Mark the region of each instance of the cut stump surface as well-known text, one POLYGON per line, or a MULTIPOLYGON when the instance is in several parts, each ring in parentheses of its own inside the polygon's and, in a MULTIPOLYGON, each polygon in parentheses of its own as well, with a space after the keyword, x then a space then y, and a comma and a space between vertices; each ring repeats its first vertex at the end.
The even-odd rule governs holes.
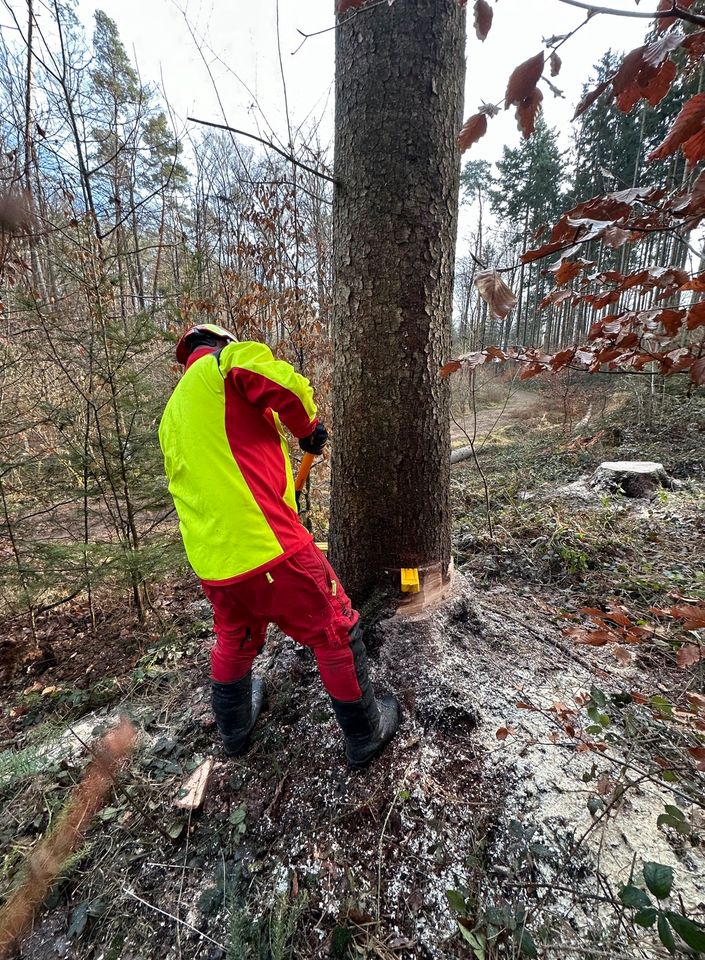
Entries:
POLYGON ((650 461, 619 461, 617 462, 604 462, 597 469, 592 477, 591 484, 595 488, 612 493, 621 493, 628 498, 651 498, 660 487, 675 489, 676 484, 668 475, 664 467, 661 463, 650 461))

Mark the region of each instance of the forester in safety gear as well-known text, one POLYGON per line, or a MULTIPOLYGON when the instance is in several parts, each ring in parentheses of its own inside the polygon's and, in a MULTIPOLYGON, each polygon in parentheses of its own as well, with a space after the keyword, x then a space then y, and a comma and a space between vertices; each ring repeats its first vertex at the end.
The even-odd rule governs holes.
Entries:
POLYGON ((322 453, 328 434, 317 418, 311 385, 290 364, 275 359, 266 344, 239 341, 226 329, 207 323, 188 329, 177 345, 176 358, 187 369, 166 405, 158 433, 187 556, 213 608, 216 641, 211 653, 212 701, 216 722, 228 755, 240 755, 246 748, 263 703, 263 682, 252 678, 252 663, 264 644, 267 627, 272 621, 296 641, 311 648, 346 742, 348 765, 361 768, 394 736, 399 724, 399 704, 392 696, 376 700, 370 681, 358 617, 337 576, 299 520, 284 426, 294 435, 305 452, 322 453))

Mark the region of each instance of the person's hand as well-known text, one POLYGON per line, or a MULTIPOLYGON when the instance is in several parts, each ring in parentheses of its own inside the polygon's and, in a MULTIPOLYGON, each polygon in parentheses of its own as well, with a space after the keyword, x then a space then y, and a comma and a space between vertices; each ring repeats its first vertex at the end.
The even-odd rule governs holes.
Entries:
POLYGON ((320 455, 323 451, 325 445, 328 440, 328 433, 323 423, 319 422, 314 430, 310 435, 299 440, 299 445, 304 452, 315 455, 320 455))

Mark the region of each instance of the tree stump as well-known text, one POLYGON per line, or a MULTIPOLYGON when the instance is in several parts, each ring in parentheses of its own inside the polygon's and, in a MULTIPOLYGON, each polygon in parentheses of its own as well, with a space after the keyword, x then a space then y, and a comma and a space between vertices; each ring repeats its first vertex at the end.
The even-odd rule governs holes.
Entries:
POLYGON ((649 461, 620 461, 618 462, 604 462, 597 469, 592 477, 591 484, 595 488, 612 493, 620 493, 629 498, 651 498, 660 487, 675 489, 676 483, 669 477, 661 463, 649 461))

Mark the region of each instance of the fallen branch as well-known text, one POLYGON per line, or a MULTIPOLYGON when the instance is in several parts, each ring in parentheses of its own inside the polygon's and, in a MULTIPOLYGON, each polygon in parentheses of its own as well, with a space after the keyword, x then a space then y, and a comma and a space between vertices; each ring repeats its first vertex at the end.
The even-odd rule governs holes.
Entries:
POLYGON ((473 446, 464 446, 452 450, 450 461, 452 465, 470 459, 474 456, 473 446))
POLYGON ((145 900, 126 887, 123 887, 123 892, 144 906, 167 918, 172 920, 179 925, 184 926, 202 939, 207 941, 213 944, 221 950, 226 951, 226 947, 191 924, 145 900))

